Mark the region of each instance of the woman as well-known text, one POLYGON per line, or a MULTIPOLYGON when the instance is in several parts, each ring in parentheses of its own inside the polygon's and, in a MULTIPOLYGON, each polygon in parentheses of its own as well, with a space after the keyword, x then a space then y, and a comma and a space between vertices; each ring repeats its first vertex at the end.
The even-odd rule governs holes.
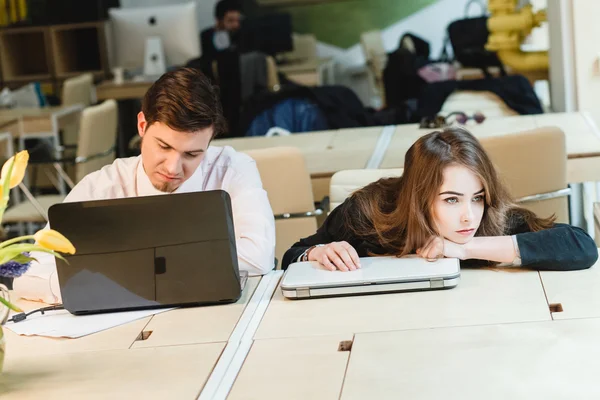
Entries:
POLYGON ((573 270, 589 268, 598 258, 597 246, 585 231, 569 225, 554 223, 554 217, 542 218, 512 202, 507 190, 500 181, 494 166, 476 138, 462 128, 453 127, 423 136, 413 144, 406 154, 403 177, 382 179, 355 192, 341 205, 333 210, 316 234, 300 240, 284 254, 283 268, 296 261, 317 261, 330 270, 348 271, 360 268, 360 257, 383 255, 403 256, 414 253, 429 260, 444 257, 460 258, 462 266, 480 266, 504 263, 542 270, 573 270))

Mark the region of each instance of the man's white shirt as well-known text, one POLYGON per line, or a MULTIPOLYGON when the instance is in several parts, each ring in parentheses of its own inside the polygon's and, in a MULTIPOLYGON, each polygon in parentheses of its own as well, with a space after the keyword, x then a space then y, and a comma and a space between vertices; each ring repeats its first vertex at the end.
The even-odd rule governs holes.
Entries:
MULTIPOLYGON (((214 147, 210 146, 194 174, 172 193, 183 193, 213 190, 222 190, 227 191, 231 199, 239 268, 246 271, 251 275, 265 274, 274 268, 275 228, 273 213, 266 192, 263 188, 259 173, 254 160, 245 154, 237 152, 231 147, 214 147)), ((143 168, 142 156, 119 159, 82 179, 66 197, 65 202, 73 202, 168 194, 155 189, 143 168)), ((35 253, 38 263, 34 262, 26 274, 14 280, 14 287, 17 294, 25 298, 52 303, 61 302, 53 256, 42 253, 35 253)))

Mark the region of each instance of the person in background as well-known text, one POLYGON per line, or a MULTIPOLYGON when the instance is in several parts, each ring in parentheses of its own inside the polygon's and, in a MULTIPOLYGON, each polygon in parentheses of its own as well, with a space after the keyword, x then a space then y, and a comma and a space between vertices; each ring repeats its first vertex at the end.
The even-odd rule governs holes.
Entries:
POLYGON ((237 43, 238 34, 241 27, 242 11, 239 1, 233 0, 220 0, 215 7, 215 26, 207 29, 201 32, 201 43, 202 57, 211 61, 219 52, 230 48, 237 43))
POLYGON ((429 261, 444 257, 461 259, 461 266, 489 266, 507 264, 541 270, 577 270, 591 267, 599 257, 596 244, 584 230, 567 224, 555 223, 553 217, 543 218, 514 203, 485 150, 474 136, 463 128, 451 127, 422 136, 412 145, 406 154, 402 177, 381 179, 355 192, 343 203, 333 210, 315 234, 297 242, 285 253, 282 263, 283 270, 296 261, 316 261, 329 270, 349 271, 360 268, 360 257, 383 255, 403 256, 415 253, 429 261))

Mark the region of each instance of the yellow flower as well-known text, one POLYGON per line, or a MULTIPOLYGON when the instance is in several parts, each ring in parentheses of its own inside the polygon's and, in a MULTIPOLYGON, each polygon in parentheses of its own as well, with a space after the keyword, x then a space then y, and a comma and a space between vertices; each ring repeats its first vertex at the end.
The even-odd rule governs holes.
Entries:
POLYGON ((10 166, 14 159, 14 164, 10 178, 10 182, 9 186, 11 189, 17 186, 23 180, 29 157, 27 150, 23 150, 15 155, 5 162, 1 170, 0 175, 0 181, 4 182, 10 166))
POLYGON ((74 254, 76 250, 70 241, 59 232, 51 229, 45 229, 37 232, 34 236, 34 238, 38 245, 44 248, 68 254, 74 254))

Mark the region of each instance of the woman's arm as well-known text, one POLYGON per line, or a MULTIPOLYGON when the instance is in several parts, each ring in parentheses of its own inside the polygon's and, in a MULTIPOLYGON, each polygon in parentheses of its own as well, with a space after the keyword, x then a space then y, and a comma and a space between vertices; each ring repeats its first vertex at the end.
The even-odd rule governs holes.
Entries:
POLYGON ((485 260, 504 263, 511 263, 516 259, 517 255, 513 240, 511 236, 498 236, 496 237, 475 237, 463 246, 464 250, 464 259, 474 259, 485 260))
POLYGON ((310 236, 301 239, 297 242, 284 254, 282 262, 282 269, 286 269, 292 263, 297 261, 299 257, 308 249, 313 246, 320 244, 326 244, 341 241, 349 241, 352 245, 351 237, 345 216, 345 212, 348 207, 352 207, 350 199, 348 199, 332 211, 326 219, 321 227, 319 227, 316 233, 310 236))
POLYGON ((598 258, 598 248, 592 238, 582 229, 565 224, 555 224, 554 228, 533 232, 520 233, 516 236, 523 266, 540 270, 577 270, 586 269, 594 265, 598 258))
MULTIPOLYGON (((527 232, 515 234, 521 259, 521 266, 539 270, 577 270, 589 268, 598 260, 598 252, 596 244, 586 232, 579 228, 564 224, 555 224, 555 227, 535 232, 527 232)), ((476 237, 464 245, 448 244, 449 248, 446 252, 452 252, 452 247, 456 246, 463 247, 454 251, 463 259, 476 259, 510 263, 516 258, 517 253, 511 236, 499 236, 497 237, 476 237)))

